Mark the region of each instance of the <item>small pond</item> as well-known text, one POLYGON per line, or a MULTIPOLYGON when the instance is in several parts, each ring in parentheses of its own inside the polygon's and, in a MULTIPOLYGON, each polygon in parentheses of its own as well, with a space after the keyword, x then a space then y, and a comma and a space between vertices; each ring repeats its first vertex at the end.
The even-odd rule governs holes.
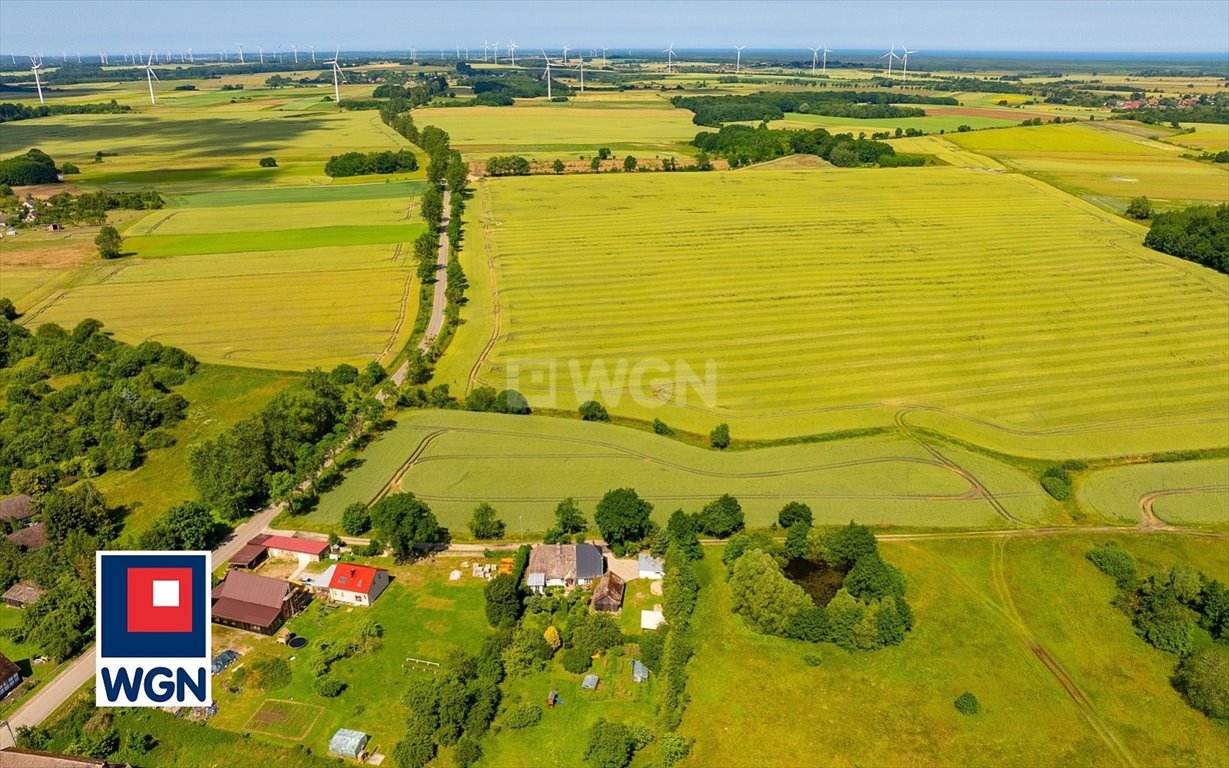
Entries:
POLYGON ((840 589, 844 578, 844 572, 823 562, 817 562, 802 558, 793 558, 785 566, 785 575, 792 581, 797 584, 820 606, 826 606, 840 589))

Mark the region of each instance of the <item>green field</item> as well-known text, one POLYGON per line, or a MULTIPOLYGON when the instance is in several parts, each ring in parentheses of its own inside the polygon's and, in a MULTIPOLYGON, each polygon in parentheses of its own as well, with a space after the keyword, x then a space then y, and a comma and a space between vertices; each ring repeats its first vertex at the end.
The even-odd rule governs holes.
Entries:
POLYGON ((947 138, 961 147, 989 155, 1010 167, 1085 196, 1105 201, 1121 210, 1127 199, 1139 195, 1166 201, 1229 201, 1229 169, 1182 158, 1183 148, 1091 124, 1077 124, 1036 126, 958 134, 947 138))
POLYGON ((1165 522, 1183 525, 1217 524, 1221 526, 1229 525, 1229 459, 1208 459, 1177 464, 1152 464, 1115 467, 1094 472, 1082 481, 1078 489, 1079 497, 1084 506, 1110 520, 1139 521, 1141 513, 1141 498, 1151 495, 1155 498, 1153 512, 1165 522))
MULTIPOLYGON (((555 504, 564 497, 575 497, 590 517, 597 501, 610 488, 631 486, 655 505, 654 518, 662 524, 677 507, 693 511, 725 492, 740 499, 749 526, 768 527, 786 501, 808 502, 820 523, 837 524, 853 519, 867 524, 921 527, 997 527, 1008 523, 983 499, 969 496, 971 484, 916 444, 896 434, 814 444, 793 445, 727 453, 698 448, 630 428, 543 417, 516 417, 453 411, 409 411, 400 418, 398 426, 375 441, 338 488, 324 495, 315 511, 284 524, 327 531, 337 530, 344 507, 355 502, 370 503, 390 482, 426 500, 442 523, 461 536, 474 507, 483 501, 495 505, 511 534, 543 531, 552 524, 555 504)), ((1019 471, 974 454, 950 450, 949 456, 980 479, 1015 517, 1030 523, 1058 519, 1040 486, 1019 471)))
POLYGON ((851 133, 855 135, 864 132, 868 135, 883 130, 893 131, 897 128, 904 130, 914 128, 928 133, 955 132, 959 126, 966 125, 974 129, 1006 127, 1018 124, 1025 117, 1007 114, 1004 118, 948 114, 928 108, 926 117, 904 118, 879 118, 861 119, 832 117, 823 115, 790 113, 782 120, 769 123, 770 128, 806 129, 823 128, 832 133, 851 133))
POLYGON ((1181 134, 1165 139, 1169 143, 1189 147, 1213 153, 1229 150, 1229 125, 1221 124, 1184 124, 1182 128, 1194 128, 1194 133, 1181 134))
POLYGON ((1229 328, 1223 323, 1227 278, 1138 246, 1143 230, 1027 178, 952 168, 665 175, 646 185, 637 175, 492 180, 482 183, 482 238, 468 241, 463 262, 470 276, 494 265, 488 280, 496 299, 472 286, 470 305, 497 301, 498 317, 488 308, 475 309, 476 324, 463 326, 438 371, 457 393, 472 383, 520 389, 536 407, 570 408, 593 396, 614 412, 705 434, 720 421, 730 423, 734 436, 751 439, 890 425, 899 417, 1014 455, 1068 457, 1221 445, 1227 432, 1223 393, 1229 386, 1229 328))
MULTIPOLYGON (((756 634, 729 610, 729 593, 717 551, 707 550, 701 565, 701 596, 693 624, 703 628, 688 676, 689 703, 681 732, 697 741, 688 765, 793 766, 802 754, 822 754, 824 766, 1022 764, 1034 765, 1229 765, 1229 731, 1188 707, 1167 682, 1176 660, 1137 638, 1127 617, 1111 604, 1115 585, 1086 561, 1083 554, 1102 537, 1064 536, 1036 539, 880 542, 884 557, 905 572, 917 624, 901 646, 870 652, 847 652, 830 645, 815 646, 756 634), (966 689, 979 697, 983 712, 972 718, 957 713, 951 701, 966 689), (1048 655, 1086 699, 1086 708, 1077 704, 1038 655, 1048 655), (806 653, 821 657, 817 668, 802 663, 806 653), (1122 747, 1108 746, 1091 722, 1122 747)), ((1224 580, 1229 574, 1223 541, 1208 542, 1180 536, 1121 537, 1147 574, 1181 561, 1224 580)))

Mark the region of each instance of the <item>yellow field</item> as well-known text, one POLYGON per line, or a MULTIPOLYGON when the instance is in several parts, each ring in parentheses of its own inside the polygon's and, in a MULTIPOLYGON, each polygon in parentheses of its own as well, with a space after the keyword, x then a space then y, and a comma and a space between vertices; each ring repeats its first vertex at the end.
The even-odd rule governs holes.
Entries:
POLYGON ((1182 128, 1195 128, 1194 133, 1177 135, 1165 140, 1170 143, 1214 153, 1221 151, 1229 150, 1229 125, 1223 124, 1182 124, 1182 128))

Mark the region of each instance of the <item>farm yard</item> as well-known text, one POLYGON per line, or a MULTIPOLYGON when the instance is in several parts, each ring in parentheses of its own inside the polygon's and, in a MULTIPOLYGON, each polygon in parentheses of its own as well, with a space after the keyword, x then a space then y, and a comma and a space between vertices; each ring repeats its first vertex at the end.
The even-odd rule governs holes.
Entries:
MULTIPOLYGON (((1222 442, 1227 423, 1223 395, 1229 384, 1229 331, 1220 319, 1229 285, 1223 277, 1137 246, 1140 230, 1028 178, 960 169, 932 168, 869 172, 807 171, 663 176, 646 185, 634 176, 508 179, 483 182, 483 237, 463 254, 468 275, 487 269, 499 316, 491 335, 463 327, 448 354, 457 358, 445 371, 455 392, 477 384, 520 389, 534 406, 572 409, 584 399, 599 399, 613 412, 702 434, 726 421, 737 438, 753 439, 891 425, 899 418, 1007 453, 1059 458, 1210 446, 1222 442), (890 201, 875 203, 884 188, 901 190, 890 201), (1047 221, 1045 229, 1018 226, 1033 219, 1047 221)), ((473 302, 493 300, 475 290, 473 302)))

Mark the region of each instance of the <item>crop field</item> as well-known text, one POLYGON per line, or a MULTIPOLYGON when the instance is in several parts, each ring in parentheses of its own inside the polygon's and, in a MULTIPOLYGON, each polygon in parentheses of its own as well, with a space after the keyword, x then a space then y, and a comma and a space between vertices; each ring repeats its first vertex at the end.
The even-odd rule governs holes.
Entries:
POLYGON ((1151 501, 1153 513, 1165 522, 1182 525, 1210 524, 1229 527, 1229 459, 1221 458, 1169 464, 1126 465, 1094 472, 1081 483, 1077 493, 1084 506, 1111 520, 1115 519, 1137 521, 1141 514, 1141 501, 1146 497, 1151 501))
POLYGON ((898 418, 1014 455, 1069 457, 1222 445, 1226 432, 1224 393, 1229 385, 1229 330, 1222 319, 1229 283, 1223 276, 1139 246, 1143 230, 1029 178, 954 168, 771 171, 654 176, 650 185, 637 176, 498 179, 481 185, 483 237, 468 243, 462 260, 470 276, 488 268, 491 295, 472 287, 470 305, 494 301, 475 326, 462 326, 440 372, 456 393, 477 384, 522 390, 536 407, 575 408, 583 399, 598 398, 613 412, 703 434, 726 421, 736 438, 759 439, 893 424, 898 418), (884 188, 898 193, 884 202, 884 188))
MULTIPOLYGON (((461 536, 474 507, 484 501, 496 507, 511 534, 542 532, 553 523, 556 502, 574 496, 589 515, 607 489, 631 486, 655 505, 654 518, 663 523, 676 508, 693 511, 725 492, 740 499, 749 526, 766 527, 775 521, 778 510, 791 499, 810 504, 819 523, 838 524, 853 519, 866 524, 914 527, 997 527, 1008 523, 988 502, 971 494, 970 482, 913 442, 896 434, 723 453, 699 448, 626 427, 534 416, 516 417, 455 411, 410 411, 400 418, 399 424, 361 454, 362 463, 307 516, 292 518, 295 526, 335 531, 347 504, 371 502, 386 488, 411 491, 428 503, 442 523, 461 536)), ((1020 472, 975 454, 953 451, 950 458, 988 487, 1011 514, 1028 523, 1058 519, 1040 486, 1020 472)))
POLYGON ((1182 148, 1115 130, 1082 124, 1035 126, 957 134, 946 138, 961 147, 989 155, 1007 166, 1087 197, 1103 200, 1111 207, 1122 209, 1129 198, 1141 195, 1164 201, 1200 201, 1223 202, 1229 200, 1229 169, 1182 158, 1182 148))
POLYGON ((970 115, 948 114, 927 107, 926 117, 900 118, 884 118, 862 119, 833 117, 821 115, 789 113, 784 120, 771 121, 770 128, 799 130, 804 129, 824 128, 832 133, 870 134, 878 131, 915 128, 928 133, 937 133, 941 130, 950 133, 956 131, 959 126, 966 125, 976 129, 1005 127, 1016 125, 1025 117, 1008 116, 1004 118, 970 115))
POLYGON ((1183 124, 1182 128, 1195 128, 1194 132, 1175 135, 1165 140, 1168 143, 1189 147, 1213 153, 1221 151, 1229 150, 1229 125, 1223 124, 1183 124))
MULTIPOLYGON (((1168 683, 1175 660, 1138 639, 1127 616, 1114 606, 1115 584, 1085 560, 1085 551, 1106 537, 1068 535, 1047 538, 880 542, 885 559, 904 570, 917 623, 902 645, 871 652, 847 652, 828 644, 817 646, 756 634, 731 612, 722 563, 711 549, 700 564, 701 590, 693 626, 702 627, 688 677, 689 704, 680 733, 697 740, 689 765, 797 766, 799 754, 822 754, 825 765, 978 764, 1109 765, 1129 760, 1136 765, 1225 765, 1229 760, 1229 737, 1224 728, 1187 706, 1168 683), (966 718, 951 703, 965 690, 975 693, 983 710, 966 718), (1068 681, 1088 704, 1079 706, 1063 686, 1068 681), (1042 662, 1043 656, 1063 672, 1063 681, 1042 662), (821 659, 815 668, 802 662, 808 653, 821 659)), ((1183 562, 1224 581, 1229 573, 1223 542, 1170 535, 1117 537, 1138 559, 1145 574, 1183 562)))
POLYGON ((609 103, 595 98, 589 101, 555 104, 525 103, 512 107, 480 107, 422 110, 415 114, 416 122, 437 126, 449 132, 453 146, 474 160, 500 154, 518 154, 535 159, 574 159, 580 155, 592 157, 600 147, 608 147, 619 157, 629 154, 645 157, 691 154, 686 144, 703 128, 692 123, 692 112, 672 107, 667 101, 659 100, 656 105, 644 104, 626 105, 617 100, 609 103))

